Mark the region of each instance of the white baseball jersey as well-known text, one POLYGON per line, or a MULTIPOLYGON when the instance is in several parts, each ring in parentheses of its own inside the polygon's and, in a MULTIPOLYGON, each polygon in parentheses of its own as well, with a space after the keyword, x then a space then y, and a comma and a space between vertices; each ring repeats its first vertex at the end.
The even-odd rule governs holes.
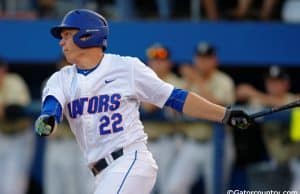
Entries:
POLYGON ((77 72, 76 65, 65 67, 51 76, 46 85, 43 92, 43 102, 48 95, 54 96, 62 106, 63 112, 68 120, 72 130, 75 135, 89 165, 119 148, 126 146, 134 142, 146 141, 148 136, 144 133, 143 126, 140 120, 139 111, 140 100, 162 107, 165 103, 173 90, 173 86, 160 80, 155 73, 137 58, 129 57, 124 57, 112 54, 105 54, 99 66, 86 76, 77 72))

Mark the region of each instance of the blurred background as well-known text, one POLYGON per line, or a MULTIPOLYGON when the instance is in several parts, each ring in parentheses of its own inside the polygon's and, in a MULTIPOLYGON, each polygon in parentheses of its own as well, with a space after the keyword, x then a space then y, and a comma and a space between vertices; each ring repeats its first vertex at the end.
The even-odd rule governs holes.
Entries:
MULTIPOLYGON (((49 138, 37 137, 33 131, 33 122, 40 112, 40 98, 42 87, 49 76, 67 63, 64 59, 57 40, 53 39, 49 32, 50 27, 59 24, 64 14, 71 9, 86 8, 97 11, 108 19, 110 27, 107 52, 138 57, 157 73, 160 78, 175 85, 195 92, 216 103, 233 107, 242 107, 249 113, 266 108, 279 106, 299 98, 300 90, 300 4, 300 0, 142 0, 0 0, 0 43, 0 194, 59 194, 92 193, 94 179, 83 161, 83 157, 69 128, 67 123, 61 124, 55 134, 49 138)), ((159 167, 158 179, 153 194, 220 194, 229 189, 270 190, 292 190, 300 192, 300 108, 272 115, 259 120, 247 130, 243 131, 227 128, 216 123, 193 119, 165 108, 161 110, 149 104, 141 104, 141 117, 145 125, 145 129, 149 136, 149 147, 158 163, 159 167)))

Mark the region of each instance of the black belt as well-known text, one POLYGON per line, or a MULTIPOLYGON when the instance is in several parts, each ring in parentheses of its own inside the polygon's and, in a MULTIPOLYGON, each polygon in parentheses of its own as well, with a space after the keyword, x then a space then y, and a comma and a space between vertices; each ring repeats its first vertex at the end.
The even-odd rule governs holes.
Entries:
MULTIPOLYGON (((99 160, 92 166, 91 170, 95 177, 98 173, 99 173, 109 165, 106 160, 107 159, 103 158, 99 160)), ((123 148, 122 148, 120 149, 119 149, 115 151, 110 154, 112 156, 113 160, 115 160, 123 155, 123 148)))

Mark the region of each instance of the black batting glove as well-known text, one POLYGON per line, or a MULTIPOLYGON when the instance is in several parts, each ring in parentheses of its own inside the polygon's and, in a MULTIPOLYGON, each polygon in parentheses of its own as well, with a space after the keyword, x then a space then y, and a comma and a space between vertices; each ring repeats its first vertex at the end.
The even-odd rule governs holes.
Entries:
POLYGON ((236 128, 242 129, 246 129, 251 125, 252 121, 249 116, 248 114, 241 110, 233 110, 229 108, 227 108, 225 114, 224 118, 222 119, 222 123, 230 126, 236 128))

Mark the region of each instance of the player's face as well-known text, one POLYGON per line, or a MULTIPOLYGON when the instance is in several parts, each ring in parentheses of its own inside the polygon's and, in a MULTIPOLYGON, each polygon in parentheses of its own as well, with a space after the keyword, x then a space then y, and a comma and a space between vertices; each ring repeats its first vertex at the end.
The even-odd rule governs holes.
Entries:
POLYGON ((198 71, 203 74, 208 74, 215 70, 217 66, 217 61, 216 57, 212 56, 195 56, 194 60, 195 66, 198 71))
POLYGON ((269 78, 268 80, 267 78, 265 85, 266 85, 266 89, 269 94, 276 96, 280 96, 284 95, 288 92, 289 88, 289 82, 286 80, 281 79, 269 78))
POLYGON ((82 54, 82 50, 75 44, 73 40, 73 36, 79 31, 75 29, 63 29, 61 33, 61 36, 62 38, 59 43, 66 58, 69 63, 76 63, 77 58, 82 54))
POLYGON ((148 62, 148 64, 152 70, 153 69, 157 74, 165 74, 170 72, 171 68, 171 64, 169 60, 165 59, 162 60, 158 59, 150 59, 148 62))

